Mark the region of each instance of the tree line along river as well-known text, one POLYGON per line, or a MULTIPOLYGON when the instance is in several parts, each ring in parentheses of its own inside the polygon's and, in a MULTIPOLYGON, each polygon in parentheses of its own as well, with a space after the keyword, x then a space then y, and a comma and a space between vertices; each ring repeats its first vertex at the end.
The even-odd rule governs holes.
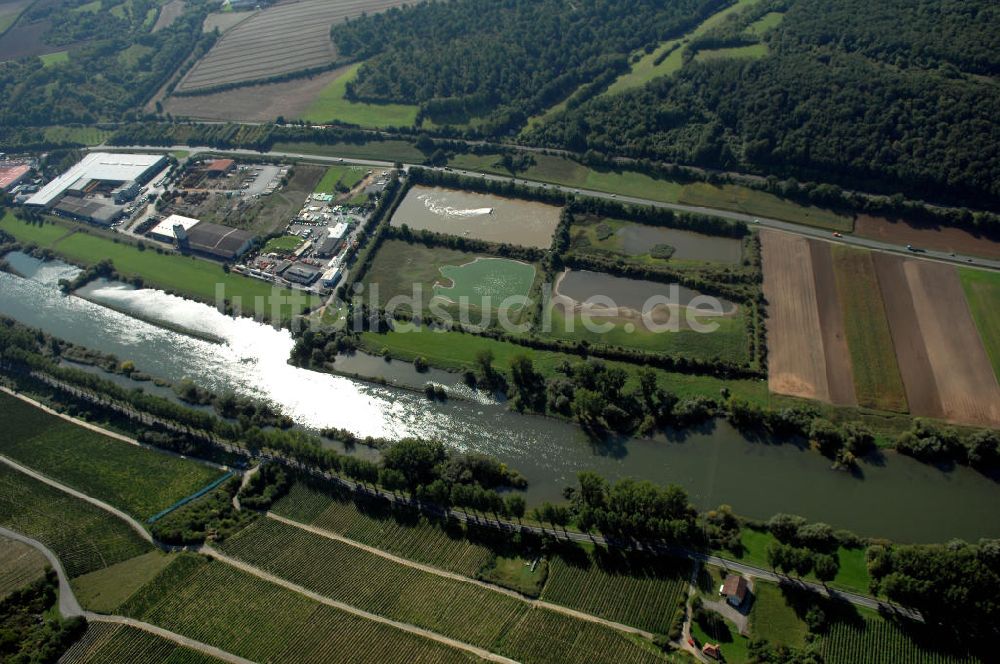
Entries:
MULTIPOLYGON (((626 476, 683 485, 699 508, 706 509, 725 503, 749 518, 767 518, 778 512, 794 513, 860 534, 916 543, 1000 536, 1000 522, 991 508, 1000 500, 1000 484, 962 466, 946 472, 890 451, 863 461, 857 474, 831 470, 829 460, 803 446, 749 440, 722 419, 697 429, 661 434, 652 439, 623 439, 597 445, 587 439, 575 425, 561 420, 514 413, 489 400, 464 398, 432 403, 416 392, 293 367, 286 362, 293 344, 291 333, 249 320, 229 318, 208 306, 149 289, 135 290, 116 283, 92 283, 83 297, 62 295, 57 286, 59 278, 72 278, 77 268, 56 262, 44 263, 22 254, 11 254, 6 259, 22 277, 0 272, 0 313, 70 342, 133 361, 139 371, 175 382, 188 378, 208 390, 233 392, 270 401, 305 428, 339 427, 363 436, 437 438, 455 449, 485 453, 521 471, 529 481, 528 504, 560 500, 563 487, 574 484, 576 473, 587 468, 612 479, 626 476), (144 322, 158 318, 223 342, 216 343, 144 322)), ((417 376, 410 365, 358 355, 340 358, 335 365, 343 372, 384 376, 405 384, 422 385, 428 375, 417 376)), ((440 372, 429 375, 459 393, 457 376, 440 372)))

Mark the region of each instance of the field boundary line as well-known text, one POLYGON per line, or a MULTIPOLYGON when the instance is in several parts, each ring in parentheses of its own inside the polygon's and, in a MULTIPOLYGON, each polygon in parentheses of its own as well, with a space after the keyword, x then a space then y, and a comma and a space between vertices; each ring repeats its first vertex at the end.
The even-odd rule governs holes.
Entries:
POLYGON ((39 541, 4 527, 0 527, 0 535, 26 544, 34 548, 44 555, 57 575, 59 586, 58 604, 60 613, 65 617, 83 616, 88 622, 101 622, 131 626, 163 638, 183 647, 195 650, 232 664, 255 664, 252 661, 157 626, 123 616, 99 614, 84 610, 75 596, 67 574, 59 558, 45 545, 39 541))
POLYGON ((371 613, 320 594, 254 566, 229 556, 207 544, 199 548, 199 552, 221 562, 322 604, 368 620, 393 627, 472 654, 485 660, 506 664, 519 664, 514 660, 489 651, 442 635, 426 629, 371 613))
POLYGON ((271 512, 266 512, 267 517, 289 526, 301 529, 319 536, 354 547, 404 566, 438 576, 483 588, 487 590, 515 598, 534 608, 545 609, 582 620, 599 624, 623 632, 640 636, 652 640, 655 636, 649 632, 544 600, 532 598, 510 589, 401 557, 377 548, 361 543, 325 529, 291 520, 271 512))
POLYGON ((141 442, 136 439, 104 428, 97 425, 60 412, 26 395, 0 384, 0 391, 10 396, 25 402, 49 414, 91 431, 133 446, 141 448, 214 467, 221 471, 231 471, 228 466, 197 457, 185 455, 141 442))
POLYGON ((61 491, 110 513, 124 521, 146 541, 151 544, 156 545, 153 537, 140 523, 124 512, 98 499, 71 488, 38 472, 17 463, 4 455, 0 454, 0 461, 13 469, 61 491))

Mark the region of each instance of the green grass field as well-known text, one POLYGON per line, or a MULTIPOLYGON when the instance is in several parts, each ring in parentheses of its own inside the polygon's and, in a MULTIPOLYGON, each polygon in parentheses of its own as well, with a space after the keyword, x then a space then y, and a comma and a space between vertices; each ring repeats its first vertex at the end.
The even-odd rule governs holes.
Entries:
POLYGON ((45 139, 59 143, 76 143, 88 146, 98 145, 105 141, 113 132, 92 127, 49 126, 44 129, 45 139))
POLYGON ((346 88, 348 83, 356 78, 359 69, 363 63, 358 63, 349 68, 326 87, 309 106, 302 119, 316 123, 338 122, 358 125, 364 127, 409 127, 415 124, 419 108, 415 105, 357 103, 345 99, 346 88))
POLYGON ((969 306, 982 340, 992 363, 996 375, 1000 381, 1000 273, 987 271, 960 268, 959 273, 969 306))
POLYGON ((461 529, 447 532, 438 525, 408 513, 392 513, 383 504, 359 503, 338 500, 301 483, 296 483, 285 497, 272 506, 272 511, 287 518, 335 532, 363 544, 384 550, 399 556, 471 577, 475 576, 491 559, 492 553, 486 547, 470 542, 461 529))
POLYGON ((90 265, 107 258, 111 259, 117 271, 126 278, 141 277, 147 286, 163 289, 210 304, 216 304, 216 287, 220 284, 227 302, 240 297, 246 314, 252 314, 256 297, 263 298, 265 315, 270 319, 275 311, 281 320, 289 320, 292 315, 300 313, 307 302, 287 299, 296 294, 286 289, 276 289, 272 284, 233 273, 226 273, 218 263, 171 253, 160 254, 150 249, 143 251, 130 244, 117 242, 95 233, 83 225, 61 220, 41 226, 24 223, 8 213, 0 222, 0 228, 24 243, 34 243, 53 250, 59 256, 76 263, 90 265))
POLYGON ((542 599, 655 633, 667 633, 676 615, 678 600, 686 593, 690 562, 666 558, 646 564, 626 561, 620 554, 601 551, 598 555, 579 559, 567 560, 555 554, 549 561, 549 576, 542 593, 542 599))
POLYGON ((744 46, 718 49, 702 50, 697 53, 694 59, 699 62, 708 62, 716 60, 731 58, 732 59, 759 59, 765 57, 768 53, 768 45, 761 43, 744 46))
POLYGON ((536 608, 527 614, 504 638, 498 651, 509 657, 525 663, 552 664, 576 664, 582 662, 589 664, 651 664, 673 660, 649 643, 600 624, 585 622, 542 608, 536 608))
POLYGON ((653 52, 645 55, 637 62, 633 64, 631 70, 617 79, 604 94, 609 95, 618 94, 634 88, 641 87, 655 78, 675 73, 683 66, 684 45, 690 40, 698 37, 717 25, 728 15, 745 7, 755 4, 758 0, 738 0, 736 3, 712 15, 692 30, 679 38, 670 40, 661 45, 653 52), (672 49, 674 50, 659 64, 655 64, 656 60, 672 49))
POLYGON ((261 519, 224 542, 222 548, 227 554, 322 595, 375 614, 421 627, 466 643, 489 649, 516 622, 530 610, 530 604, 505 594, 403 565, 352 546, 269 519, 261 519))
POLYGON ((74 577, 106 567, 149 551, 152 547, 121 520, 100 509, 12 469, 4 464, 0 464, 0 525, 42 542, 58 556, 69 576, 74 577))
POLYGON ((133 626, 91 621, 83 637, 69 648, 59 661, 63 664, 134 664, 138 662, 160 662, 166 664, 216 664, 222 661, 180 646, 170 641, 133 626))
POLYGON ((754 637, 765 639, 773 643, 801 649, 806 645, 807 625, 796 613, 795 609, 788 604, 781 590, 777 585, 757 580, 754 585, 754 601, 750 614, 751 631, 754 637))
POLYGON ((784 17, 784 12, 769 12, 759 19, 748 26, 746 32, 751 35, 759 37, 780 24, 784 17))
POLYGON ((45 570, 48 566, 48 561, 39 551, 28 545, 18 541, 0 536, 0 602, 12 592, 20 589, 43 576, 45 570))
POLYGON ((815 206, 806 207, 765 192, 729 184, 718 186, 706 183, 694 183, 684 187, 679 198, 679 203, 737 211, 753 215, 778 219, 815 227, 845 232, 853 231, 853 219, 815 206))
POLYGON ((527 296, 535 280, 536 270, 534 265, 510 259, 487 257, 479 257, 461 265, 440 265, 439 270, 448 285, 438 285, 434 287, 434 295, 455 302, 460 302, 462 298, 467 298, 469 302, 476 306, 485 306, 487 296, 493 307, 509 298, 517 296, 527 296))
POLYGON ((719 645, 725 662, 735 664, 743 664, 751 661, 748 649, 750 640, 744 636, 740 635, 735 625, 719 617, 726 627, 719 630, 706 631, 696 620, 691 622, 691 633, 699 647, 708 643, 719 645))
POLYGON ((134 595, 118 609, 119 613, 154 624, 254 661, 281 663, 332 661, 349 661, 361 664, 379 664, 390 661, 403 661, 424 664, 468 662, 466 653, 418 636, 335 609, 221 563, 186 554, 179 557, 155 579, 134 595))
POLYGON ((109 438, 60 419, 9 395, 0 393, 0 406, 6 425, 0 432, 0 453, 49 477, 125 511, 140 520, 144 520, 203 487, 221 475, 220 471, 193 461, 142 448, 109 438))
POLYGON ((615 326, 607 332, 588 331, 580 314, 573 315, 571 332, 567 315, 558 307, 552 307, 552 330, 546 334, 554 338, 578 341, 585 340, 592 344, 603 344, 679 356, 709 360, 717 358, 744 365, 750 361, 750 355, 745 316, 741 311, 735 315, 715 318, 698 317, 702 323, 718 323, 718 328, 713 332, 703 334, 683 327, 677 331, 656 332, 645 329, 641 324, 631 320, 594 318, 593 322, 600 325, 608 321, 615 326))
MULTIPOLYGON (((431 364, 440 368, 458 371, 475 368, 476 354, 483 349, 489 349, 494 354, 494 367, 509 373, 510 360, 517 355, 524 354, 532 360, 536 369, 547 377, 556 377, 556 367, 565 360, 572 362, 582 361, 579 356, 556 352, 536 350, 519 345, 456 332, 440 332, 424 330, 409 332, 390 332, 386 334, 363 333, 361 340, 364 349, 377 355, 385 347, 395 357, 410 361, 422 356, 431 364)), ((722 380, 707 376, 673 373, 657 370, 658 385, 682 398, 703 395, 718 399, 721 387, 727 387, 733 395, 762 406, 788 402, 780 397, 771 397, 765 382, 750 380, 722 380)), ((629 374, 629 388, 637 385, 636 378, 637 366, 625 363, 606 362, 607 366, 620 367, 629 374)))
MULTIPOLYGON (((851 549, 840 547, 837 552, 840 567, 837 576, 828 585, 832 587, 869 595, 870 580, 864 547, 851 549)), ((741 541, 745 549, 743 555, 739 557, 728 551, 718 551, 718 555, 736 560, 765 569, 771 569, 767 556, 767 551, 770 546, 777 543, 776 538, 769 533, 744 527, 741 531, 741 541)), ((818 581, 811 572, 805 579, 811 581, 818 581)))
POLYGON ((69 61, 69 51, 60 51, 40 56, 44 66, 49 67, 54 66, 60 63, 69 61))
POLYGON ((289 235, 270 239, 262 248, 262 253, 267 253, 290 254, 303 244, 303 239, 297 236, 289 235))
POLYGON ((845 323, 848 346, 851 354, 856 395, 860 406, 896 412, 907 412, 908 406, 886 313, 870 253, 840 245, 835 245, 831 248, 838 293, 845 323))
POLYGON ((973 663, 981 660, 940 650, 940 646, 957 645, 939 642, 933 642, 931 638, 921 639, 921 625, 911 625, 908 630, 883 617, 865 612, 859 619, 851 622, 838 621, 833 624, 828 634, 823 638, 821 653, 825 664, 880 664, 884 662, 904 662, 916 664, 948 664, 973 663))
POLYGON ((78 577, 72 581, 73 591, 81 605, 87 609, 101 613, 111 613, 141 587, 152 580, 173 561, 173 557, 157 550, 147 553, 99 570, 78 577))
POLYGON ((386 140, 363 143, 333 143, 329 144, 304 142, 282 143, 275 143, 273 150, 277 152, 285 152, 293 154, 314 155, 376 160, 392 162, 397 161, 412 163, 422 163, 426 157, 410 142, 402 140, 386 140))
POLYGON ((368 170, 367 168, 360 166, 331 166, 326 171, 323 177, 316 186, 315 191, 325 193, 336 193, 336 186, 338 183, 348 188, 352 188, 363 179, 368 170))

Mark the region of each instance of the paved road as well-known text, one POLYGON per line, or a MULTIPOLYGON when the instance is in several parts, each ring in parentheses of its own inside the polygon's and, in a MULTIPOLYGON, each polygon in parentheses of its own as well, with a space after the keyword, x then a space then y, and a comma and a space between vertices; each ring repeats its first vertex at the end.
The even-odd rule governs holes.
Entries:
MULTIPOLYGON (((925 250, 914 252, 908 251, 905 246, 861 237, 849 234, 839 238, 834 237, 831 231, 814 228, 776 219, 727 210, 674 203, 669 203, 593 190, 546 183, 527 179, 521 177, 515 178, 463 170, 404 163, 404 169, 415 167, 455 173, 460 175, 504 182, 515 181, 519 184, 602 199, 717 217, 818 239, 872 250, 906 255, 912 258, 937 261, 961 265, 1000 270, 1000 260, 993 260, 962 254, 953 256, 948 252, 925 250)), ((303 153, 278 151, 262 152, 245 149, 232 149, 222 150, 204 146, 196 147, 178 145, 169 147, 136 145, 132 146, 112 146, 101 149, 123 149, 162 152, 185 150, 193 155, 205 152, 222 153, 259 159, 268 157, 279 158, 302 159, 314 162, 334 164, 338 163, 382 167, 392 167, 395 162, 307 154, 303 153)))
MULTIPOLYGON (((76 598, 68 577, 58 557, 42 543, 38 541, 6 528, 0 527, 0 535, 19 541, 33 547, 44 555, 57 575, 59 587, 59 611, 64 618, 82 616, 89 622, 101 622, 128 625, 156 635, 180 645, 233 664, 254 664, 250 661, 217 648, 150 624, 122 616, 98 614, 84 610, 76 598)), ((60 486, 63 491, 67 488, 60 486)))

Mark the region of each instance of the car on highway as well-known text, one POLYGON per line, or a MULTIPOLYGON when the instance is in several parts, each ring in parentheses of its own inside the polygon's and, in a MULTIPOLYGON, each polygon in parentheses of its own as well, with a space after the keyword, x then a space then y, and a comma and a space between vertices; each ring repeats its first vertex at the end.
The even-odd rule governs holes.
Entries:
POLYGON ((839 232, 833 232, 833 237, 837 238, 841 238, 844 236, 839 232))

